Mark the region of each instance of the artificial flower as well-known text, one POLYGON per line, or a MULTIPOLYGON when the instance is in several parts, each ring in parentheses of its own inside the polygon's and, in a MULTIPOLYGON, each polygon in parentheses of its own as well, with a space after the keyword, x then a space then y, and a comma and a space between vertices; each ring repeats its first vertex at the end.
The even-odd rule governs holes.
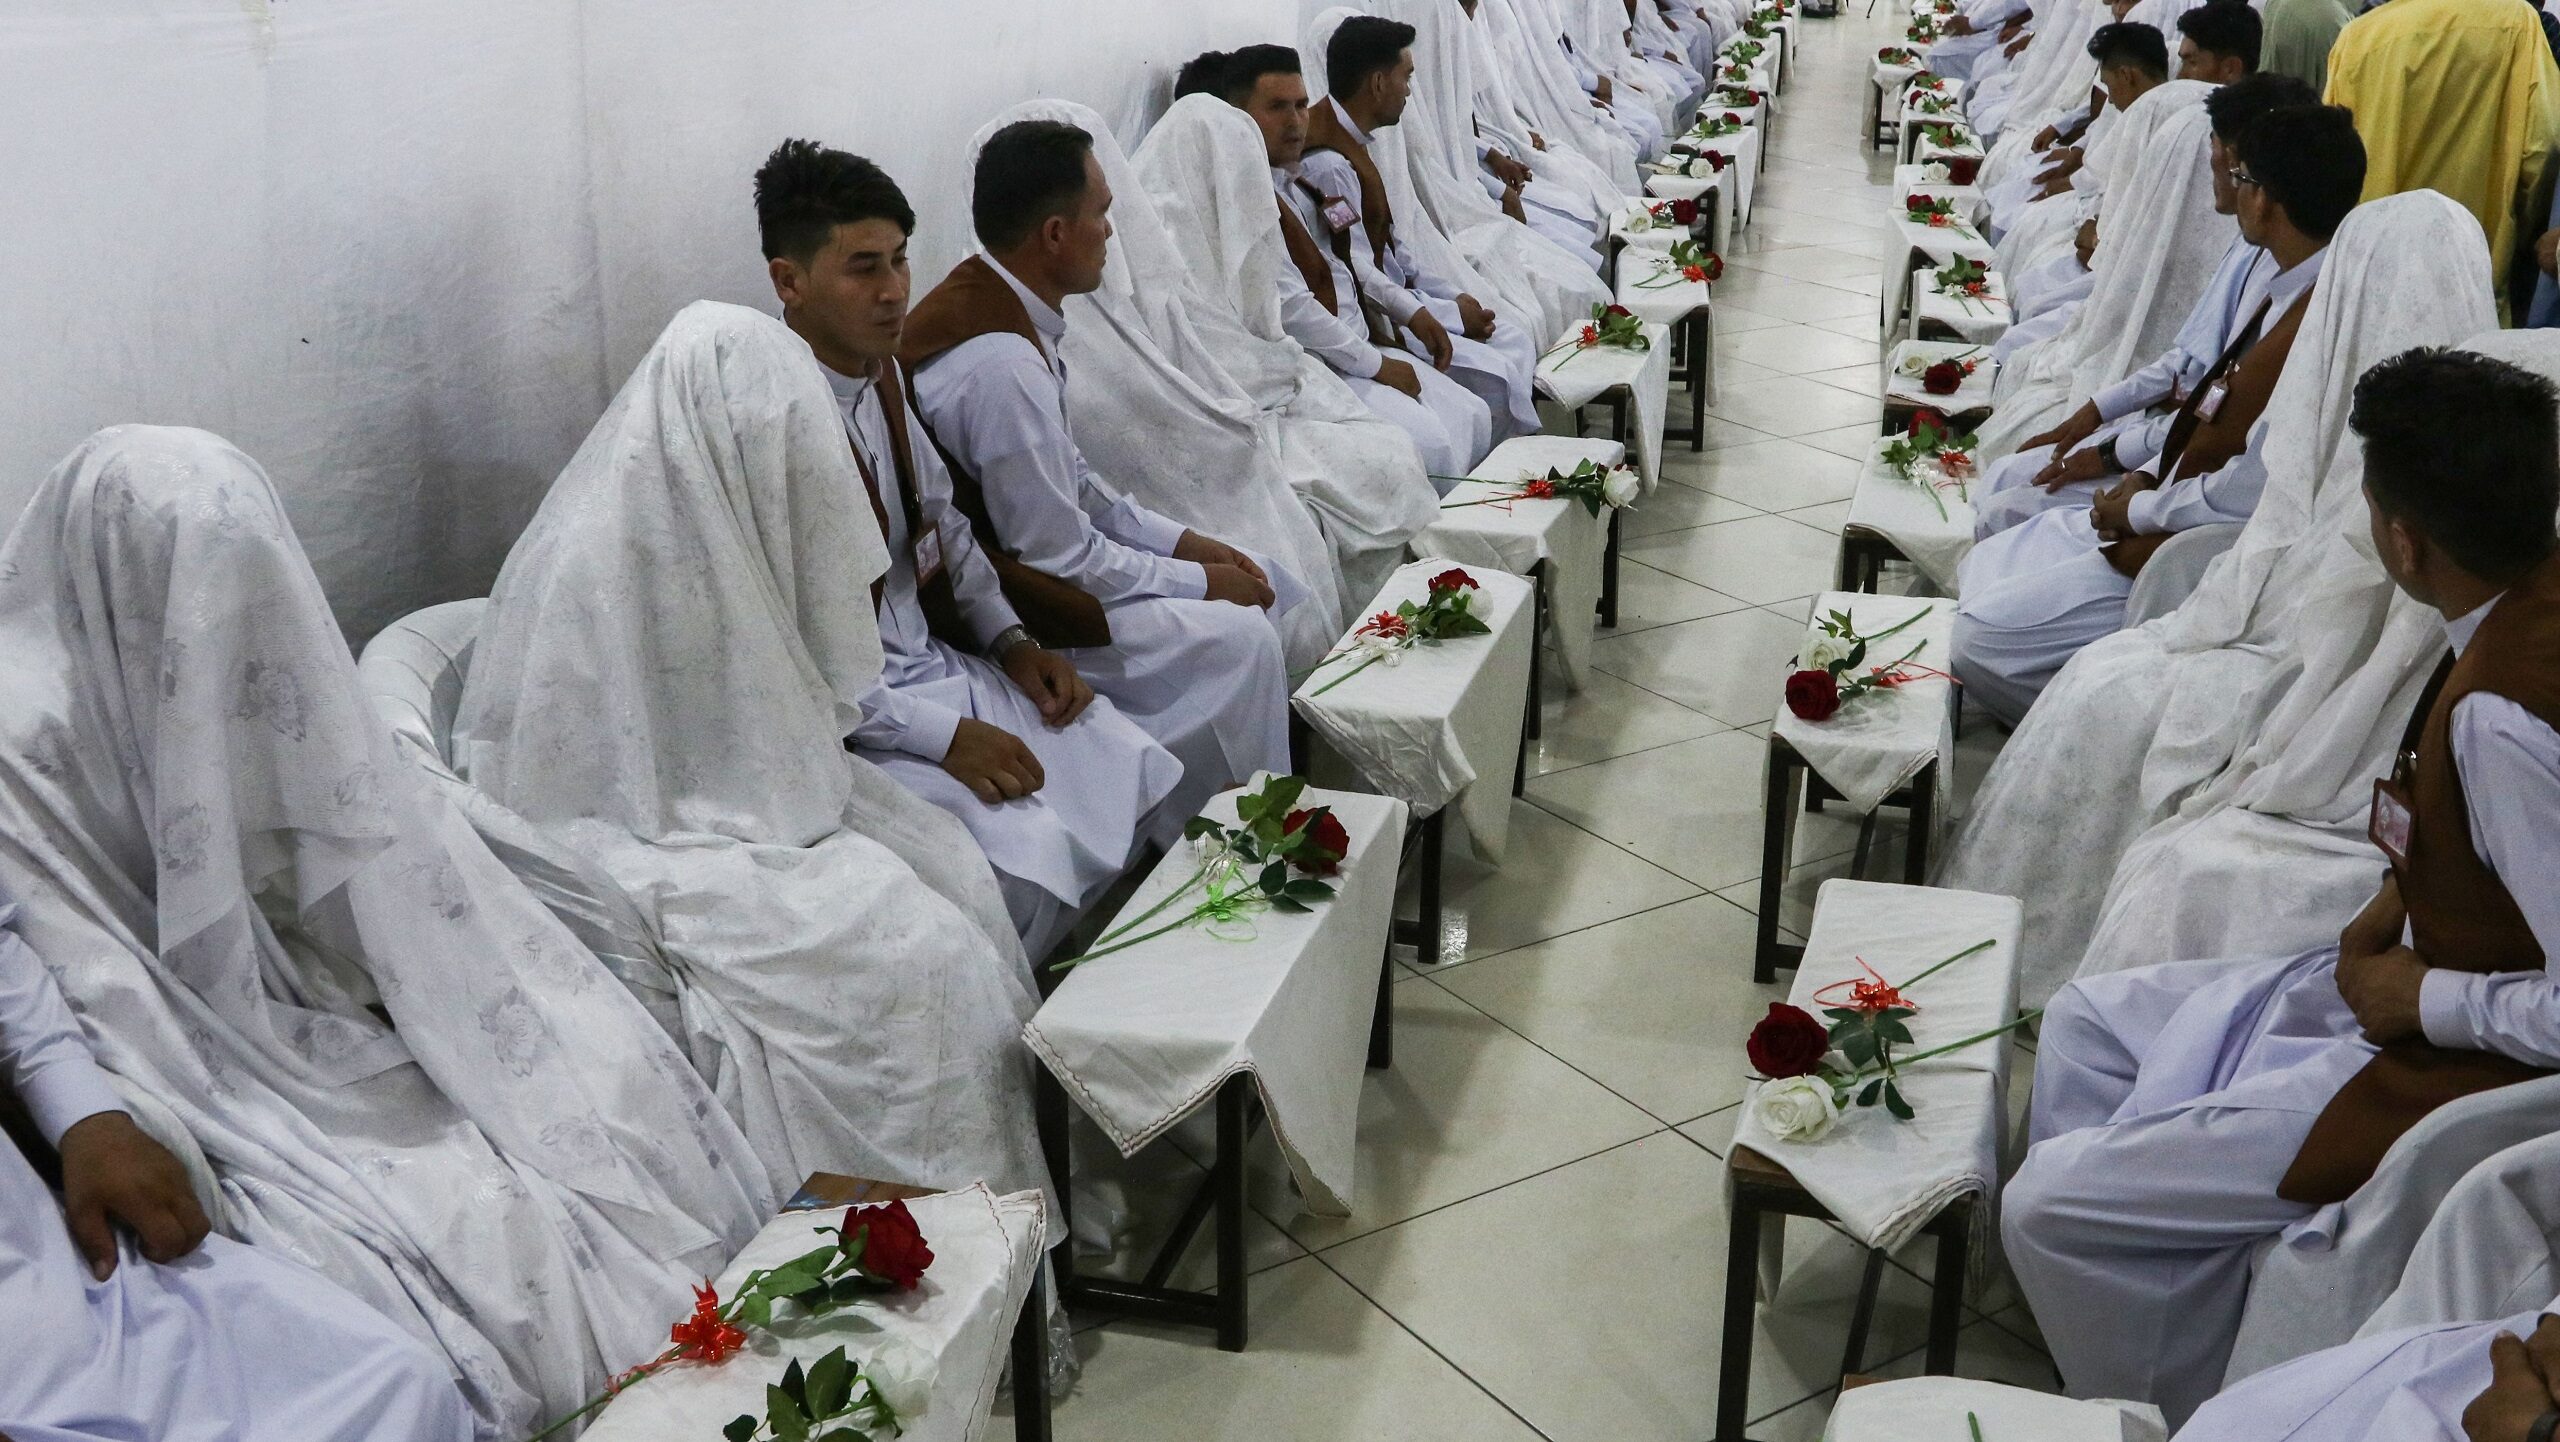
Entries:
POLYGON ((880 1399, 902 1424, 926 1414, 939 1370, 933 1357, 912 1345, 893 1338, 884 1338, 880 1350, 864 1362, 861 1370, 880 1399))
POLYGON ((1969 372, 1963 364, 1954 360, 1941 360, 1930 364, 1924 371, 1921 378, 1924 391, 1933 395, 1952 395, 1961 387, 1969 372))
POLYGON ((1454 567, 1430 578, 1428 585, 1429 590, 1480 589, 1480 584, 1465 570, 1454 567))

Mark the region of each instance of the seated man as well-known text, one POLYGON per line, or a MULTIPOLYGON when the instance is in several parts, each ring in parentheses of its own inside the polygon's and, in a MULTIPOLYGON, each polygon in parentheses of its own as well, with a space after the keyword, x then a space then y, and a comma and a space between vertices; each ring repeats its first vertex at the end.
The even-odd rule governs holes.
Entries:
MULTIPOLYGON (((1491 413, 1493 442, 1534 433, 1541 427, 1532 395, 1540 342, 1518 320, 1504 325, 1493 311, 1422 265, 1400 240, 1391 199, 1367 148, 1379 130, 1399 124, 1411 97, 1414 27, 1368 15, 1342 20, 1325 46, 1329 97, 1311 107, 1300 177, 1326 199, 1314 209, 1310 229, 1348 251, 1348 262, 1366 299, 1382 307, 1389 322, 1409 333, 1405 348, 1446 372, 1486 403, 1491 413)), ((1310 200, 1301 193, 1294 198, 1305 219, 1310 200)))
POLYGON ((1099 289, 1108 254, 1112 197, 1084 130, 1063 122, 1027 119, 997 131, 980 150, 973 180, 973 219, 986 253, 957 265, 908 317, 898 355, 912 375, 919 417, 952 474, 960 505, 1037 644, 1068 647, 1073 671, 1182 763, 1182 780, 1159 818, 1153 839, 1168 842, 1211 795, 1266 769, 1287 771, 1288 676, 1270 610, 1302 600, 1304 582, 1121 495, 1092 470, 1069 428, 1064 355, 1066 297, 1099 289))
POLYGON ((2056 506, 1980 542, 1962 562, 1952 667, 1975 700, 2012 725, 2078 649, 2121 628, 2134 577, 2168 535, 2200 525, 2243 522, 2254 511, 2266 474, 2251 434, 2283 371, 2330 237, 2355 203, 2363 182, 2363 152, 2349 116, 2335 108, 2303 107, 2269 112, 2241 133, 2234 175, 2241 236, 2266 251, 2277 268, 2256 305, 2171 417, 2156 455, 2084 507, 2056 506))
POLYGON ((893 182, 866 159, 794 140, 777 149, 757 175, 758 218, 784 320, 818 357, 834 393, 891 560, 873 598, 886 665, 847 744, 905 786, 960 818, 991 863, 1009 916, 1035 964, 1133 858, 1180 781, 1180 763, 1094 693, 1071 660, 1033 640, 954 492, 953 481, 909 410, 895 352, 908 321, 906 247, 913 214, 893 182))
POLYGON ((2214 0, 2185 12, 2178 20, 2178 78, 2220 86, 2232 85, 2259 71, 2263 24, 2257 10, 2243 0, 2214 0))
POLYGON ((0 1433, 23 1442, 74 1442, 90 1438, 236 1438, 246 1442, 464 1442, 473 1436, 472 1418, 440 1357, 339 1287, 282 1254, 212 1235, 185 1167, 137 1125, 89 1048, 51 973, 9 925, 14 908, 0 896, 0 1120, 8 1119, 12 1089, 34 1130, 59 1158, 62 1193, 57 1200, 13 1141, 0 1137, 0 1303, 23 1321, 0 1372, 0 1433))
POLYGON ((2216 1390, 2235 1337, 2256 1245, 2365 1183, 2394 1141, 2438 1105, 2560 1067, 2560 987, 2544 968, 2560 944, 2560 894, 2547 884, 2560 856, 2560 562, 2560 390, 2521 368, 2468 353, 2420 348, 2378 364, 2357 383, 2350 424, 2364 447, 2364 491, 2381 566, 2404 593, 2441 613, 2452 652, 2416 706, 2394 776, 2376 785, 2371 832, 2390 874, 2334 946, 2291 958, 2170 963, 2080 979, 2061 989, 2043 1019, 2027 1157, 2002 1198, 2005 1252, 2073 1395, 2151 1400, 2181 1420, 2216 1390))
POLYGON ((2179 1436, 2203 1442, 2274 1442, 2317 1438, 2324 1442, 2535 1442, 2552 1434, 2542 1420, 2560 1409, 2560 1306, 2557 1299, 2549 1307, 2490 1322, 2399 1328, 2313 1353, 2247 1378, 2203 1405, 2179 1436))
POLYGON ((2029 0, 1971 0, 1941 27, 1940 37, 1927 48, 1924 63, 1929 71, 1956 81, 1970 80, 1976 65, 1997 46, 2017 37, 2033 14, 2029 0))
POLYGON ((1461 477, 1492 448, 1492 419, 1488 404, 1441 370, 1385 353, 1394 329, 1382 304, 1368 293, 1354 265, 1357 206, 1345 198, 1325 195, 1300 169, 1308 136, 1310 105, 1298 54, 1286 46, 1256 45, 1234 53, 1225 72, 1223 98, 1245 110, 1263 132, 1289 265, 1277 273, 1285 333, 1341 376, 1372 413, 1406 431, 1420 451, 1430 475, 1461 477))
MULTIPOLYGON (((2021 320, 2030 320, 2072 293, 2085 296, 2090 282, 2086 256, 2095 249, 2096 220, 2105 199, 2106 168, 2083 165, 2083 148, 2074 147, 2040 175, 2030 199, 2003 214, 1996 209, 1998 267, 2009 277, 2013 302, 2021 320)), ((2102 141, 2112 150, 2146 129, 2127 129, 2126 114, 2144 97, 2167 83, 2167 47, 2159 32, 2146 24, 2122 22, 2101 27, 2090 39, 2087 52, 2097 61, 2107 106, 2086 131, 2086 153, 2096 153, 2102 141)))
MULTIPOLYGON (((2188 315, 2170 349, 2096 394, 2055 428, 2030 438, 2018 451, 1990 466, 1974 496, 1978 538, 1988 538, 2055 504, 2085 504, 2108 478, 2153 465, 2180 407, 2266 295, 2281 266, 2264 248, 2235 233, 2212 279, 2188 315)), ((2216 213, 2237 215, 2236 136, 2259 117, 2277 108, 2317 105, 2316 92, 2290 77, 2260 74, 2220 88, 2204 101, 2211 120, 2210 176, 2216 213)))

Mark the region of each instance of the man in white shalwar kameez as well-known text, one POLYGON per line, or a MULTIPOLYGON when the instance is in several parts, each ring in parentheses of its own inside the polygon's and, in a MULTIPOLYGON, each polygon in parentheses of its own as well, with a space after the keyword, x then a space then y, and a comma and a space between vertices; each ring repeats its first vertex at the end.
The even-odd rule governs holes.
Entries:
POLYGON ((276 1250, 244 1246, 211 1230, 183 1163, 141 1129, 95 1058, 49 972, 9 925, 14 908, 0 891, 0 1114, 13 1094, 37 1134, 59 1159, 63 1191, 58 1198, 12 1141, 0 1136, 0 1307, 21 1320, 0 1375, 0 1432, 19 1442, 77 1442, 106 1437, 252 1442, 469 1442, 471 1417, 440 1356, 332 1283, 276 1250))
MULTIPOLYGON (((0 553, 0 646, 12 663, 0 694, 0 883, 17 899, 16 932, 53 977, 125 1110, 184 1161, 216 1231, 317 1270, 437 1353, 482 1438, 520 1437, 585 1402, 615 1373, 658 1354, 692 1294, 769 1215, 776 1196, 760 1162, 681 1046, 482 844, 462 816, 394 748, 264 472, 203 431, 121 426, 90 438, 39 487, 0 553)), ((603 712, 582 711, 578 746, 595 746, 603 712)))
POLYGON ((2323 569, 2323 551, 2359 523, 2358 449, 2342 444, 2349 389, 2365 369, 2412 343, 2457 344, 2494 326, 2484 239, 2466 210, 2433 192, 2413 192, 2360 205, 2337 231, 2323 269, 2359 283, 2316 288, 2286 373, 2264 415, 2267 480, 2257 507, 2231 547, 2175 610, 2084 648, 2045 688, 1986 776, 1936 878, 1943 885, 2021 897, 2026 921, 2021 1004, 2038 1005, 2078 971, 2102 900, 2127 846, 2221 772, 2270 709, 2300 646, 2287 637, 2323 569))
POLYGON ((1346 255, 1363 300, 1384 310, 1386 321, 1406 334, 1405 348, 1455 379, 1490 408, 1492 442, 1535 433, 1541 425, 1533 399, 1540 342, 1519 317, 1500 315, 1456 283, 1424 265, 1400 235, 1400 220, 1370 149, 1382 129, 1398 125, 1411 99, 1415 71, 1413 26, 1375 16, 1345 16, 1327 32, 1325 23, 1341 12, 1327 12, 1312 29, 1324 46, 1328 95, 1310 105, 1306 145, 1296 175, 1324 199, 1319 203, 1294 182, 1283 190, 1318 240, 1346 255))
POLYGON ((2265 462, 2249 438, 2286 365, 2303 306, 2319 277, 2329 238, 2361 193, 2365 157, 2350 120, 2342 111, 2301 107, 2264 115, 2240 136, 2238 158, 2247 181, 2237 206, 2242 238, 2264 249, 2274 266, 2241 320, 2177 407, 2155 448, 2133 460, 2134 469, 2083 505, 2056 505, 1981 541, 1963 560, 1951 668, 1992 714, 2015 723, 2047 681, 2083 646, 2121 627, 2134 576, 2161 538, 2200 526, 2244 524, 2265 485, 2265 462))
MULTIPOLYGON (((963 261, 908 316, 899 345, 924 427, 954 475, 979 542, 1007 556, 1008 590, 1036 642, 1056 644, 1092 689, 1181 763, 1180 781, 1142 826, 1142 839, 1168 844, 1210 796, 1265 770, 1287 770, 1288 673, 1272 618, 1304 600, 1306 582, 1134 501, 1094 473, 1068 424, 1064 300, 1100 288, 1106 268, 1113 192, 1099 165, 1090 132, 1061 120, 1012 120, 982 137, 973 168, 976 227, 987 253, 963 261)), ((1130 772, 1119 773, 1095 785, 1126 786, 1130 772)))
MULTIPOLYGON (((2159 454, 2179 402, 2194 392, 2208 370, 2260 304, 2279 267, 2263 248, 2236 233, 2170 346, 2096 392, 2063 422, 2024 441, 2019 450, 1988 465, 1974 495, 1978 538, 1988 538, 2054 505, 2089 499, 2111 475, 2139 470, 2159 454)), ((2215 214, 2237 216, 2232 145, 2240 131, 2269 109, 2319 103, 2309 87, 2289 77, 2263 74, 2216 89, 2204 102, 2212 121, 2208 163, 2215 214)))
POLYGON ((2560 982, 2546 968, 2560 948, 2560 895, 2545 884, 2560 858, 2560 614, 2560 393, 2543 377, 2474 354, 2420 349, 2373 369, 2356 387, 2354 426, 2362 440, 2373 539, 2395 584, 2440 614, 2451 651, 2410 720, 2398 765, 2375 789, 2371 833, 2388 876, 2336 945, 2292 958, 2159 964, 2071 983, 2044 1015, 2027 1158, 2001 1199, 2006 1254, 2074 1395, 2148 1399, 2181 1420, 2217 1389, 2239 1321, 2255 1245, 2368 1181, 2390 1145, 2436 1106, 2560 1069, 2560 982))
POLYGON ((2032 0, 1968 0, 1966 4, 1942 26, 1939 38, 1926 49, 1924 63, 1930 72, 1958 81, 1969 80, 1984 56, 2016 36, 2024 20, 2032 15, 2032 0))

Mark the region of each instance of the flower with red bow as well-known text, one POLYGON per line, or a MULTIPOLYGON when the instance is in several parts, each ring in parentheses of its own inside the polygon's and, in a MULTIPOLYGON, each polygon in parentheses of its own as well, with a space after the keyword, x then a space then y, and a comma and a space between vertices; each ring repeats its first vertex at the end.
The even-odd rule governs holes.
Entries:
MULTIPOLYGON (((1908 1122, 1917 1114, 1897 1086, 1902 1068, 1979 1044, 2034 1021, 2042 1011, 2030 1012, 1977 1034, 1910 1056, 1897 1056, 1895 1048, 1915 1044, 1907 1023, 1922 1010, 1906 993, 1947 966, 1993 948, 1995 940, 1984 940, 1961 950, 1896 986, 1860 957, 1856 962, 1865 975, 1817 989, 1811 997, 1831 1023, 1828 1027, 1798 1007, 1775 1003, 1750 1032, 1745 1051, 1760 1080, 1769 1083, 1807 1076, 1829 1091, 1832 1111, 1881 1105, 1895 1120, 1908 1122)), ((1752 1113, 1780 1141, 1814 1141, 1831 1129, 1831 1112, 1811 1125, 1775 1126, 1761 1114, 1761 1098, 1755 1094, 1752 1113)))
POLYGON ((684 1359, 716 1365, 747 1342, 747 1333, 728 1322, 721 1313, 721 1305, 715 1288, 705 1285, 695 1287, 695 1308, 690 1317, 674 1324, 670 1330, 670 1339, 684 1359))
POLYGON ((1640 320, 1626 307, 1613 304, 1596 304, 1592 307, 1590 320, 1564 342, 1540 357, 1541 364, 1562 354, 1566 365, 1587 351, 1603 347, 1634 351, 1650 350, 1651 342, 1640 320))

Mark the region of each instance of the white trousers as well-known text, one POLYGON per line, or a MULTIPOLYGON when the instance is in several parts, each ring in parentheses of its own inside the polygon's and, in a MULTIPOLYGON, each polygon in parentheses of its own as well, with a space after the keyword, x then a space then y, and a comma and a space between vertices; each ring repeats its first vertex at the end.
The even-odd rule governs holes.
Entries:
POLYGON ((2335 987, 2333 948, 2291 958, 2170 963, 2102 975, 2068 983, 2048 1007, 2040 1029, 2028 1155, 2001 1197, 2004 1250, 2072 1395, 2153 1401, 2179 1423, 2219 1389, 2246 1298, 2252 1248, 2314 1210, 2275 1195, 2320 1109, 2373 1053, 2335 987))
POLYGON ((2491 1382, 2490 1347, 2499 1334, 2531 1337, 2543 1312, 2537 1309, 2494 1321, 2397 1329, 2317 1352, 2249 1377, 2202 1405, 2181 1435, 2216 1442, 2467 1442, 2461 1414, 2491 1382))
POLYGON ((2012 325, 1992 346, 1992 357, 2005 369, 2014 357, 2029 347, 2052 339, 2061 333, 2077 310, 2079 302, 2066 302, 2044 312, 2031 320, 2024 320, 2012 325))
MULTIPOLYGON (((2019 451, 1992 463, 1974 492, 1977 543, 2018 525, 2048 510, 2087 506, 2100 489, 2116 484, 2117 476, 2094 482, 2078 482, 2050 491, 2032 485, 2033 478, 2051 461, 2054 447, 2047 445, 2019 451)), ((2076 451, 2113 444, 2116 437, 2134 422, 2145 418, 2141 412, 2103 424, 2076 451)))
POLYGON ((1970 79, 1982 57, 1994 48, 1996 30, 1941 38, 1928 47, 1925 63, 1932 73, 1957 81, 1970 79))
POLYGON ((1953 633, 1951 669, 1966 688, 1966 696, 2012 726, 2022 719, 2038 694, 2080 649, 2122 627, 2133 580, 2117 572, 2104 556, 2086 506, 2045 511, 1977 543, 1960 564, 1957 617, 1953 633))
MULTIPOLYGON (((1498 314, 1492 337, 1481 342, 1465 337, 1462 316, 1455 302, 1432 299, 1425 304, 1451 338, 1453 358, 1446 375, 1486 404, 1489 412, 1491 444, 1539 431, 1541 423, 1536 410, 1534 384, 1540 345, 1530 329, 1536 318, 1498 314)), ((1428 368, 1427 348, 1409 337, 1407 349, 1428 368)))
POLYGON ((1110 646, 1066 652, 1089 685, 1182 765, 1181 780, 1142 824, 1140 840, 1168 846, 1210 797, 1265 770, 1288 772, 1289 679, 1277 631, 1268 612, 1222 601, 1153 598, 1119 602, 1107 608, 1114 639, 1110 646))
MULTIPOLYGON (((1462 477, 1492 449, 1492 419, 1488 405, 1455 380, 1422 362, 1412 366, 1420 382, 1419 400, 1374 380, 1345 378, 1351 389, 1374 415, 1401 428, 1412 438, 1429 472, 1436 477, 1462 477)), ((1451 482, 1434 482, 1444 495, 1451 482)))

